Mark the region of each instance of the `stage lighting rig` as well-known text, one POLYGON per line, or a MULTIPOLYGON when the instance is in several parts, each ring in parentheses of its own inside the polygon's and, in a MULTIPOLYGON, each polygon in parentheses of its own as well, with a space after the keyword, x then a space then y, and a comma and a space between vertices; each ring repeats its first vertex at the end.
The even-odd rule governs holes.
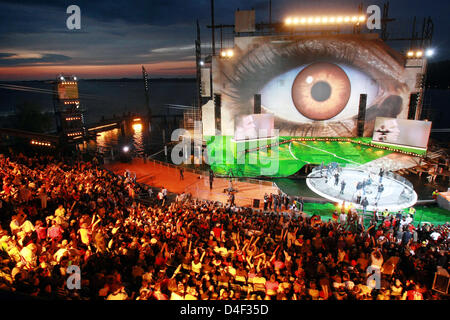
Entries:
POLYGON ((345 16, 325 16, 319 17, 321 16, 307 17, 289 17, 285 19, 285 25, 289 26, 308 25, 329 25, 348 24, 352 24, 357 25, 362 23, 366 21, 366 15, 347 15, 345 16))
POLYGON ((234 55, 234 50, 232 49, 225 49, 220 52, 220 57, 224 59, 228 59, 233 57, 234 55))
MULTIPOLYGON (((410 50, 406 53, 406 57, 409 59, 420 59, 424 57, 424 52, 422 49, 417 49, 415 50, 410 50)), ((425 55, 428 56, 426 53, 425 55)))

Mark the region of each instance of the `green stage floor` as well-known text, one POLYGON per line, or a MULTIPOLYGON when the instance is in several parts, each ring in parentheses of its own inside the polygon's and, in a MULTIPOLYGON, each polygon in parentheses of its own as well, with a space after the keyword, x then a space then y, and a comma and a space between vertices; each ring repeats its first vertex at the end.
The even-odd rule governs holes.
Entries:
POLYGON ((327 164, 335 162, 345 165, 360 165, 388 155, 394 152, 414 152, 418 154, 424 152, 402 147, 390 147, 372 144, 370 138, 342 138, 280 137, 273 140, 269 139, 249 142, 234 142, 231 136, 215 136, 213 137, 206 137, 209 162, 212 170, 218 175, 227 175, 251 177, 265 176, 274 177, 286 177, 294 174, 307 164, 318 165, 322 163, 327 164), (268 145, 273 145, 274 141, 280 144, 270 148, 264 148, 268 145))
MULTIPOLYGON (((415 206, 416 212, 414 219, 414 224, 417 225, 420 221, 424 222, 428 222, 432 224, 437 225, 443 224, 450 221, 450 211, 441 208, 433 204, 434 205, 422 206, 415 206)), ((338 209, 338 213, 341 210, 333 204, 329 203, 324 204, 314 203, 305 203, 303 211, 311 215, 315 214, 320 215, 323 221, 327 221, 332 218, 332 214, 335 209, 338 209)), ((367 223, 371 220, 367 218, 365 221, 367 223)), ((407 209, 405 209, 403 213, 407 214, 407 209)))

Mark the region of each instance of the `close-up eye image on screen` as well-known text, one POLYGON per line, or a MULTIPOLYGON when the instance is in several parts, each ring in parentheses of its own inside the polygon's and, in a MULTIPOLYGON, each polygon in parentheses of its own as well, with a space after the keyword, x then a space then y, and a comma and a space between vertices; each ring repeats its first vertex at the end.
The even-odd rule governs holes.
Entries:
POLYGON ((400 305, 409 300, 433 301, 429 311, 449 301, 450 177, 450 82, 449 1, 393 0, 212 0, 20 1, 0 0, 0 302, 16 313, 91 314, 84 306, 70 306, 66 301, 90 303, 104 317, 104 308, 115 317, 133 315, 126 308, 152 317, 161 315, 169 319, 244 319, 255 318, 274 319, 286 315, 317 315, 353 312, 355 306, 367 304, 365 314, 372 308, 378 316, 388 316, 380 300, 388 300, 403 317, 420 308, 400 305), (133 301, 133 305, 118 307, 112 300, 133 301), (62 313, 52 308, 62 301, 62 313))

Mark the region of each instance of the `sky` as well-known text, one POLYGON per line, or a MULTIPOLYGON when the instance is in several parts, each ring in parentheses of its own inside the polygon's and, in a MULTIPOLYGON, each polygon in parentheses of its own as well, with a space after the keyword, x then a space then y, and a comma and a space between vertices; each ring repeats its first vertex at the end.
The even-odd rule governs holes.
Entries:
MULTIPOLYGON (((145 66, 151 77, 195 77, 195 59, 194 42, 196 38, 196 19, 201 25, 202 46, 207 49, 210 45, 211 31, 205 27, 210 23, 210 0, 89 0, 9 1, 0 0, 0 81, 54 79, 59 73, 76 75, 80 78, 137 78, 141 76, 141 65, 145 66), (66 25, 66 20, 71 15, 66 13, 67 7, 74 4, 81 8, 81 28, 77 30, 69 30, 66 25)), ((390 16, 398 19, 396 26, 391 28, 392 34, 410 34, 408 21, 412 21, 412 17, 416 16, 420 19, 431 16, 435 25, 433 40, 436 61, 450 59, 450 45, 447 34, 450 29, 450 21, 447 17, 450 12, 450 0, 390 0, 390 16)), ((272 21, 282 21, 289 15, 357 13, 358 4, 362 3, 364 9, 373 4, 381 5, 386 1, 336 0, 332 1, 326 0, 305 1, 297 0, 272 0, 272 21)), ((233 24, 235 9, 247 10, 255 8, 257 22, 268 22, 269 10, 269 0, 215 0, 215 24, 233 24)))

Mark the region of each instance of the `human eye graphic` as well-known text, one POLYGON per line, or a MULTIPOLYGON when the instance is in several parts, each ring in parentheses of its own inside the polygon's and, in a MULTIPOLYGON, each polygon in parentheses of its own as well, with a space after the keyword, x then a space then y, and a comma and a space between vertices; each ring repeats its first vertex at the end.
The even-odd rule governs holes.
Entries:
POLYGON ((356 123, 359 107, 360 94, 367 94, 366 115, 366 130, 371 131, 376 117, 397 117, 403 110, 404 102, 410 92, 408 86, 404 81, 404 70, 403 61, 389 50, 381 41, 346 38, 325 38, 288 40, 284 41, 264 41, 255 45, 256 49, 243 48, 241 56, 237 47, 236 62, 218 62, 224 64, 219 66, 220 73, 218 78, 223 84, 221 91, 224 97, 222 102, 225 107, 224 113, 229 120, 238 116, 252 113, 252 102, 254 94, 261 94, 261 102, 262 112, 275 114, 275 128, 279 128, 282 135, 299 136, 352 136, 356 134, 356 123))
POLYGON ((379 87, 376 81, 370 78, 367 74, 347 65, 324 62, 315 62, 307 66, 301 66, 277 76, 264 86, 261 92, 263 106, 265 110, 276 114, 282 119, 293 122, 306 122, 332 120, 336 121, 348 119, 357 115, 359 103, 359 94, 363 92, 367 94, 369 106, 377 96, 379 87))

